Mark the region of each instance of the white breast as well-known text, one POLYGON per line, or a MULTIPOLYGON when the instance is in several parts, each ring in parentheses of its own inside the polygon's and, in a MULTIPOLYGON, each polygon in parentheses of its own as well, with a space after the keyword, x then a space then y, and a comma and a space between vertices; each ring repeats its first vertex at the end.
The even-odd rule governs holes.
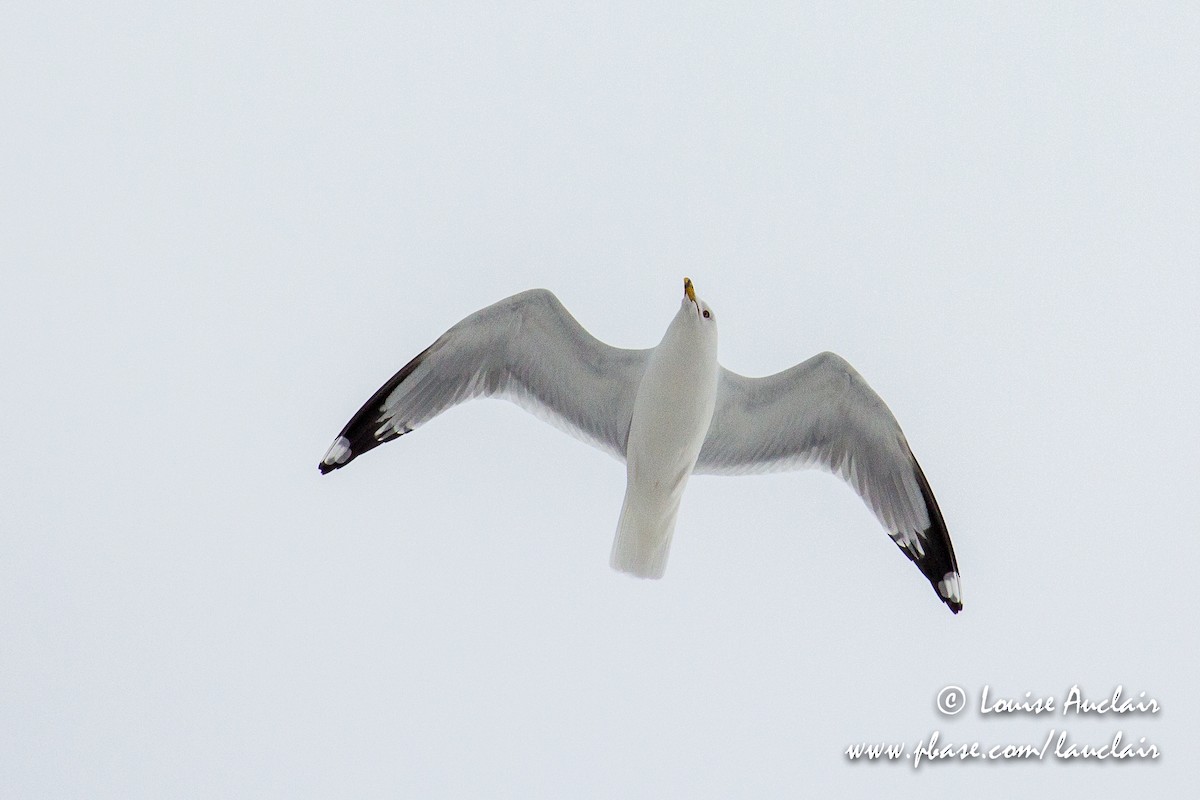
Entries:
POLYGON ((705 439, 714 412, 718 372, 715 327, 699 318, 693 304, 686 301, 650 358, 635 401, 627 448, 627 489, 611 557, 612 567, 638 576, 658 578, 663 574, 682 494, 705 439))

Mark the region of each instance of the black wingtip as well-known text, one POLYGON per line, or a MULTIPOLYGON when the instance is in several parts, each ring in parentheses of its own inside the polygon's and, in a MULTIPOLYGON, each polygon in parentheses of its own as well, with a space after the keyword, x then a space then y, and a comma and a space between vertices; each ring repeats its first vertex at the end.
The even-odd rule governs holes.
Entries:
POLYGON ((379 430, 384 403, 388 397, 424 360, 436 345, 436 343, 414 358, 374 393, 344 427, 318 466, 320 473, 324 474, 347 465, 355 458, 382 444, 412 431, 411 427, 405 426, 398 430, 391 429, 379 430))
POLYGON ((924 473, 918 462, 913 458, 914 471, 925 503, 931 526, 923 532, 925 551, 924 556, 916 557, 901 548, 918 567, 925 576, 942 602, 956 615, 963 609, 961 579, 952 543, 942 514, 924 473))

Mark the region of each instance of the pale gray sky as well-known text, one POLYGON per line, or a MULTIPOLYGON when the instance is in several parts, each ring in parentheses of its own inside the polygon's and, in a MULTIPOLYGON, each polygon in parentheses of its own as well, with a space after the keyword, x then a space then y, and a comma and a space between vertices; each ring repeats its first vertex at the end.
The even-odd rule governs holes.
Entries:
POLYGON ((0 261, 0 409, 6 424, 0 512, 0 795, 6 797, 853 797, 1178 794, 1194 783, 1200 740, 1195 567, 1200 551, 1194 501, 1200 470, 1197 304, 1200 299, 1200 11, 1192 4, 755 4, 738 10, 689 4, 198 4, 25 2, 0 10, 0 261), (827 348, 846 357, 890 404, 943 507, 963 574, 965 612, 951 616, 849 488, 822 472, 691 481, 664 581, 639 583, 607 568, 624 482, 624 467, 504 402, 471 403, 323 478, 315 466, 341 425, 386 378, 462 316, 523 288, 549 287, 594 335, 621 347, 655 345, 675 310, 684 274, 721 316, 721 362, 744 374, 770 374, 827 348), (1051 727, 1098 746, 1119 730, 1160 747, 1159 763, 850 764, 841 753, 859 740, 1040 743, 1051 727), (947 683, 1012 696, 1061 695, 1076 682, 1098 699, 1120 684, 1159 699, 1162 714, 1101 719, 940 717, 933 698, 947 683))

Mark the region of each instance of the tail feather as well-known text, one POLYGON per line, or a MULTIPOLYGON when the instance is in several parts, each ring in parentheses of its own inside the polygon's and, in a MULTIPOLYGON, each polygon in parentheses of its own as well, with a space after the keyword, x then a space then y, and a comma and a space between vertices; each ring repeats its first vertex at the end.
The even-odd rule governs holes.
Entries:
POLYGON ((632 497, 627 493, 619 520, 610 558, 611 568, 642 578, 658 579, 662 577, 665 571, 679 507, 678 500, 666 507, 632 497))

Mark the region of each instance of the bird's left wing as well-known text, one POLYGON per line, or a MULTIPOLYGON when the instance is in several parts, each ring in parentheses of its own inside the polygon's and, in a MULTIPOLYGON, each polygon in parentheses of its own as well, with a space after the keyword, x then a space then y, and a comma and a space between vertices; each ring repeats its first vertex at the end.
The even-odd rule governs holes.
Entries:
POLYGON ((649 351, 614 348, 594 338, 574 319, 550 291, 539 288, 518 294, 478 311, 459 322, 388 380, 347 423, 319 465, 322 474, 341 467, 366 451, 409 432, 450 407, 477 396, 501 397, 512 401, 588 443, 624 460, 633 404, 649 351))
POLYGON ((927 481, 893 415, 881 399, 846 361, 832 353, 823 353, 773 376, 755 379, 721 369, 715 412, 694 473, 739 474, 819 466, 844 478, 865 501, 903 552, 916 564, 954 614, 961 610, 961 585, 954 550, 941 513, 927 481))

